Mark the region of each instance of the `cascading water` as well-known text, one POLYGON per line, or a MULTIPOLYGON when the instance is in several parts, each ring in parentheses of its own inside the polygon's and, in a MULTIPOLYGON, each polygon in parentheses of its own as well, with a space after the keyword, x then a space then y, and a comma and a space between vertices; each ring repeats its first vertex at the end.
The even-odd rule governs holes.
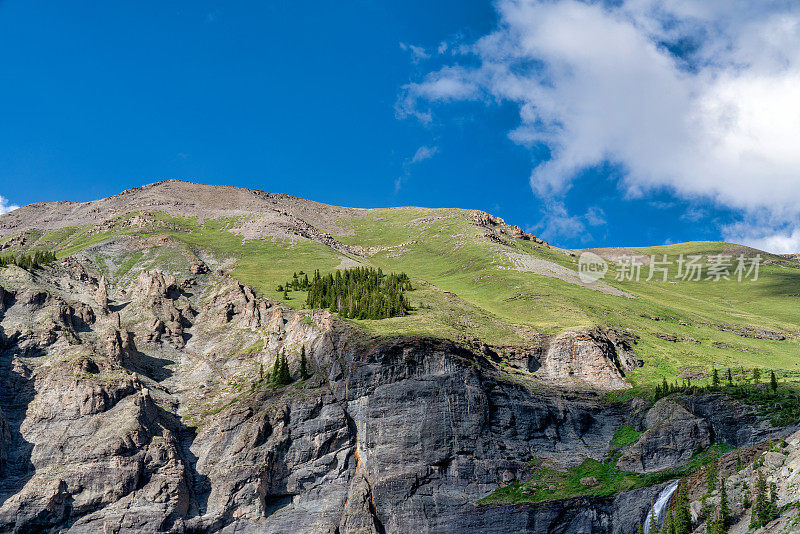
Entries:
MULTIPOLYGON (((659 494, 653 506, 647 516, 644 526, 644 534, 651 534, 650 531, 651 518, 655 517, 657 526, 660 528, 665 514, 664 513, 671 497, 677 488, 679 483, 678 479, 669 483, 659 494)), ((653 534, 658 534, 654 532, 653 534)))

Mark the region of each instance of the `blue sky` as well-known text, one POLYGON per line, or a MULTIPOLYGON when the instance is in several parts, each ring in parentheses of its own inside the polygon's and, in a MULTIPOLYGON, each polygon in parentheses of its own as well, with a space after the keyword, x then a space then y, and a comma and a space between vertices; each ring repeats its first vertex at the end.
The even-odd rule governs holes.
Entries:
POLYGON ((798 162, 781 143, 797 140, 792 89, 800 64, 796 28, 772 45, 774 58, 761 42, 746 42, 754 21, 770 36, 773 18, 798 16, 791 3, 767 1, 755 16, 743 1, 736 10, 711 0, 686 11, 693 2, 634 0, 610 3, 569 1, 499 0, 252 2, 50 2, 7 0, 0 3, 0 197, 0 207, 63 199, 86 201, 159 179, 174 178, 284 192, 333 204, 367 207, 406 205, 481 208, 566 247, 658 244, 690 240, 727 238, 783 252, 800 252, 798 162), (776 113, 747 104, 763 101, 765 96, 789 103, 788 119, 775 135, 752 115, 776 113), (749 164, 750 143, 759 149, 749 164))

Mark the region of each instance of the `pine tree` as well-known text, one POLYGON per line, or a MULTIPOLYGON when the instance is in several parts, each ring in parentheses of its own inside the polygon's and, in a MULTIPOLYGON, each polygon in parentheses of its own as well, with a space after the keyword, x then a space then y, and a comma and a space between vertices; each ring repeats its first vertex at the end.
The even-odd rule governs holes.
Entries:
POLYGON ((712 386, 716 388, 719 387, 720 382, 719 379, 718 372, 716 368, 713 369, 712 382, 712 386))
POLYGON ((716 485, 718 473, 718 466, 716 461, 710 464, 707 468, 707 487, 706 494, 710 494, 716 490, 716 485))
POLYGON ((729 367, 727 370, 727 381, 729 386, 731 386, 733 385, 733 381, 731 369, 729 367))
POLYGON ((679 483, 678 495, 673 516, 673 529, 675 534, 688 534, 691 529, 691 515, 688 494, 688 485, 686 479, 682 479, 679 483))
POLYGON ((719 516, 722 526, 722 532, 724 532, 730 524, 730 511, 725 482, 725 478, 721 477, 719 482, 720 490, 719 516))
POLYGON ((776 376, 773 370, 770 373, 770 386, 773 392, 776 392, 778 386, 776 376))
POLYGON ((273 381, 277 383, 279 379, 281 366, 281 353, 278 353, 275 360, 272 371, 271 372, 269 378, 273 381))
POLYGON ((32 270, 56 260, 56 255, 54 252, 38 250, 31 254, 25 254, 11 255, 0 257, 0 267, 6 267, 10 265, 15 265, 26 270, 32 270))
POLYGON ((283 299, 285 300, 289 300, 288 289, 285 289, 283 295, 283 299))
POLYGON ((763 524, 766 524, 778 517, 780 513, 777 507, 777 486, 774 481, 770 486, 770 492, 768 504, 767 503, 763 524))
MULTIPOLYGON (((653 534, 657 534, 658 533, 658 529, 656 515, 655 513, 651 513, 650 516, 649 529, 649 533, 653 534)), ((651 509, 652 511, 652 507, 651 505, 651 509)))
POLYGON ((707 530, 706 529, 707 534, 724 534, 728 531, 721 517, 718 514, 718 516, 708 521, 707 530))
POLYGON ((761 373, 759 368, 753 368, 752 373, 753 382, 757 384, 760 380, 761 373))
POLYGON ((311 376, 307 368, 307 363, 305 347, 301 345, 301 356, 299 374, 301 380, 306 380, 311 376))
POLYGON ((273 381, 276 386, 284 386, 292 382, 291 375, 288 367, 288 363, 286 358, 285 351, 283 351, 277 355, 272 371, 269 378, 273 381))
POLYGON ((411 289, 410 281, 405 273, 384 275, 381 271, 364 267, 352 268, 354 269, 337 270, 334 275, 329 274, 323 277, 316 271, 307 288, 306 305, 311 308, 326 308, 345 317, 360 319, 381 319, 390 317, 407 315, 410 307, 403 293, 411 289))
POLYGON ((765 525, 769 511, 769 503, 767 495, 766 482, 763 474, 759 471, 757 474, 755 484, 755 501, 752 510, 750 528, 755 528, 765 525))
POLYGON ((701 507, 699 512, 698 521, 702 523, 703 522, 711 519, 711 512, 707 501, 707 497, 708 493, 704 493, 701 497, 701 507))
POLYGON ((662 525, 662 534, 674 534, 675 530, 674 517, 673 510, 670 508, 668 513, 662 525))
POLYGON ((285 352, 282 359, 281 357, 281 369, 280 382, 283 387, 287 384, 291 384, 292 380, 292 375, 289 371, 289 362, 286 361, 286 354, 285 352))

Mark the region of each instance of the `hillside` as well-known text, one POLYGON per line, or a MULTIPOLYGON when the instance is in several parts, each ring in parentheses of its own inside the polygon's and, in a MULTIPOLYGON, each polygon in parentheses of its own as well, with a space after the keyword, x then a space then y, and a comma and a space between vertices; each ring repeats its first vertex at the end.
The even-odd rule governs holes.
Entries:
MULTIPOLYGON (((485 212, 450 208, 350 209, 254 190, 166 181, 88 203, 30 204, 0 219, 0 532, 337 533, 341 534, 526 532, 536 534, 634 533, 651 511, 664 512, 677 485, 691 494, 693 532, 706 532, 708 518, 699 507, 721 497, 701 481, 717 465, 734 494, 744 499, 743 481, 763 475, 777 487, 766 533, 798 522, 793 479, 780 474, 800 461, 800 309, 800 262, 726 243, 695 243, 635 249, 561 250, 485 212), (677 264, 669 266, 667 281, 626 279, 619 260, 632 255, 668 256, 762 254, 758 280, 678 280, 677 264), (603 281, 580 278, 577 268, 583 252, 605 257, 612 264, 603 281), (367 310, 384 320, 345 317, 353 309, 367 310), (307 290, 318 300, 336 311, 308 307, 307 290)), ((746 529, 752 503, 730 504, 736 525, 746 529)))
MULTIPOLYGON (((662 255, 761 254, 764 259, 757 281, 644 282, 614 280, 614 267, 604 281, 584 285, 576 275, 578 251, 558 250, 490 215, 473 210, 412 208, 358 209, 335 207, 284 195, 224 186, 208 186, 172 180, 133 189, 110 198, 86 203, 61 202, 26 206, 0 218, 0 254, 40 249, 55 250, 61 257, 74 254, 98 261, 110 283, 123 283, 143 266, 174 265, 177 256, 197 256, 230 269, 232 274, 267 298, 282 299, 276 287, 297 272, 330 271, 360 264, 409 273, 417 289, 409 295, 416 310, 408 316, 378 321, 357 321, 358 328, 379 336, 426 335, 456 339, 477 339, 493 345, 526 345, 540 343, 541 336, 600 325, 625 329, 639 337, 636 353, 647 364, 628 376, 634 384, 656 383, 686 373, 686 366, 756 367, 796 370, 800 361, 800 305, 800 261, 721 242, 688 243, 661 247, 593 250, 611 261, 625 254, 662 255)), ((303 292, 294 292, 284 304, 300 309, 306 300, 303 292)))

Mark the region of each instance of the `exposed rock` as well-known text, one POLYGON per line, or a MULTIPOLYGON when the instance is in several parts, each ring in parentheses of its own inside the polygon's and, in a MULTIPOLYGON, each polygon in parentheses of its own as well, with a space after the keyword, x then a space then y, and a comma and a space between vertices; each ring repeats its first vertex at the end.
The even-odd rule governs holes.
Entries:
POLYGON ((482 226, 490 226, 505 225, 505 221, 503 219, 482 211, 474 211, 472 217, 475 224, 482 226))
POLYGON ((16 302, 32 311, 40 309, 46 306, 51 301, 52 297, 49 293, 32 288, 26 288, 22 291, 16 294, 16 302))
MULTIPOLYGON (((684 459, 684 446, 666 447, 664 442, 681 437, 679 426, 691 423, 713 435, 748 441, 764 435, 755 414, 749 434, 732 428, 726 416, 711 413, 722 401, 695 399, 688 407, 661 403, 644 414, 642 405, 607 403, 596 388, 625 387, 624 372, 639 364, 632 354, 636 338, 625 331, 604 328, 567 333, 534 347, 512 348, 429 339, 364 340, 328 311, 292 310, 262 298, 223 272, 180 279, 155 271, 141 273, 128 289, 131 301, 115 302, 115 311, 97 321, 103 302, 96 299, 96 270, 66 262, 6 290, 6 308, 0 320, 4 336, 0 356, 0 508, 0 532, 271 532, 348 533, 431 532, 632 533, 661 487, 645 488, 608 497, 584 497, 533 504, 477 505, 479 500, 504 486, 529 479, 533 456, 564 468, 607 456, 609 442, 622 420, 647 429, 648 440, 629 449, 653 447, 655 456, 668 449, 674 462, 684 459), (301 347, 314 376, 279 389, 263 379, 279 353, 286 354, 291 373, 297 374, 301 347), (571 387, 561 376, 570 366, 581 387, 571 387)), ((652 469, 651 458, 644 458, 642 468, 652 469)), ((599 482, 586 479, 587 491, 599 482)))
POLYGON ((205 274, 210 272, 210 270, 206 264, 200 260, 192 261, 191 270, 192 274, 205 274))
POLYGON ((767 418, 758 414, 756 408, 721 394, 709 394, 707 395, 694 395, 685 397, 686 406, 693 413, 707 420, 711 426, 714 441, 724 443, 733 447, 746 447, 777 436, 785 435, 784 429, 774 427, 767 418))
POLYGON ((105 355, 109 357, 114 362, 124 367, 136 366, 139 362, 139 354, 135 345, 133 333, 116 329, 112 329, 106 332, 105 341, 105 355))
POLYGON ((79 302, 71 305, 60 299, 55 299, 55 312, 56 320, 70 329, 78 331, 87 330, 89 326, 95 323, 96 319, 94 311, 89 305, 79 302))
POLYGON ((183 289, 173 275, 165 275, 160 271, 149 271, 141 273, 131 292, 150 318, 148 322, 142 324, 142 328, 138 331, 141 336, 151 342, 157 342, 166 341, 180 348, 184 346, 186 342, 185 329, 191 326, 191 321, 196 314, 189 301, 185 298, 183 289))
POLYGON ((510 246, 510 242, 499 235, 494 233, 488 233, 484 235, 484 237, 496 243, 506 246, 510 246))
POLYGON ((710 446, 712 439, 711 426, 706 420, 693 414, 680 404, 669 398, 665 398, 658 401, 647 413, 645 420, 646 431, 639 437, 638 441, 626 450, 620 457, 617 464, 618 469, 637 472, 651 472, 671 467, 686 461, 698 450, 710 446))
POLYGON ((688 342, 698 344, 700 343, 700 341, 692 338, 686 337, 680 337, 673 334, 655 333, 655 336, 659 338, 673 343, 684 342, 688 342))
POLYGON ((4 411, 0 408, 0 476, 3 476, 8 458, 8 449, 11 444, 11 435, 8 423, 5 417, 4 411))
POLYGON ((723 331, 731 332, 742 337, 757 339, 763 339, 779 341, 787 339, 788 335, 782 332, 768 330, 763 328, 752 326, 746 326, 730 324, 714 324, 710 325, 707 325, 723 331))
POLYGON ((503 236, 507 236, 514 239, 519 239, 528 241, 532 241, 540 245, 549 246, 546 242, 539 238, 522 230, 519 226, 513 225, 507 225, 503 219, 492 215, 482 211, 476 211, 472 212, 472 223, 490 230, 485 235, 485 237, 500 244, 507 245, 511 244, 503 236))
MULTIPOLYGON (((797 488, 800 483, 800 431, 782 440, 766 441, 728 454, 720 459, 717 465, 721 483, 725 484, 731 521, 728 531, 734 533, 756 532, 760 534, 773 534, 795 532, 800 521, 800 512, 796 506, 797 488), (756 528, 750 527, 753 514, 754 491, 756 479, 759 473, 765 477, 768 493, 775 495, 777 516, 765 526, 756 528)), ((695 533, 705 533, 708 525, 700 516, 704 501, 712 511, 719 507, 720 493, 718 489, 711 491, 707 484, 706 469, 689 480, 689 499, 695 533)))
POLYGON ((19 247, 24 247, 27 242, 27 237, 23 234, 14 237, 6 241, 0 245, 0 250, 5 250, 10 248, 19 247))
POLYGON ((606 389, 624 389, 632 387, 624 379, 624 369, 635 365, 635 359, 628 358, 629 351, 625 351, 625 358, 621 359, 616 347, 600 330, 565 332, 555 337, 550 343, 540 363, 541 366, 537 373, 550 378, 579 379, 586 381, 595 386, 606 389))
POLYGON ((249 214, 250 232, 244 232, 247 239, 276 234, 276 227, 290 231, 301 230, 313 235, 343 232, 339 223, 341 219, 365 215, 365 210, 332 206, 282 194, 234 187, 204 185, 178 180, 167 180, 128 190, 112 197, 85 203, 69 202, 33 203, 5 215, 0 223, 0 236, 10 236, 32 228, 47 230, 87 225, 100 228, 105 224, 126 227, 156 226, 170 230, 170 226, 154 219, 152 214, 158 211, 181 217, 196 217, 200 220, 249 214), (119 220, 118 216, 133 210, 138 212, 133 218, 119 220))
POLYGON ((616 464, 620 469, 638 472, 649 472, 679 465, 684 462, 699 450, 713 443, 724 444, 737 448, 751 447, 765 440, 786 436, 792 429, 773 427, 767 417, 758 414, 755 408, 721 394, 714 393, 661 399, 647 411, 640 424, 645 431, 636 442, 625 449, 616 464))
POLYGON ((105 313, 109 313, 108 301, 108 297, 107 282, 105 276, 102 276, 99 282, 97 290, 95 294, 95 300, 101 310, 105 313))
POLYGON ((139 276, 135 287, 132 292, 143 297, 151 297, 151 299, 156 299, 160 297, 174 300, 181 294, 177 284, 175 277, 171 275, 166 275, 160 271, 143 271, 139 276))
POLYGON ((5 290, 1 285, 0 287, 0 313, 3 313, 10 304, 14 297, 14 294, 5 290))

